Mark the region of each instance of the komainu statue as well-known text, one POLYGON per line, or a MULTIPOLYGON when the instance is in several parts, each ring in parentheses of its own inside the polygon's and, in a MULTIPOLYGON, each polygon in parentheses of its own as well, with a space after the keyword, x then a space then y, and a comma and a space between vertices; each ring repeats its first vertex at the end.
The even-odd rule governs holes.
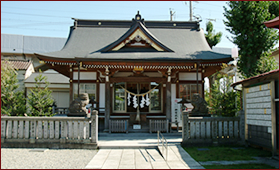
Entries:
POLYGON ((69 107, 69 111, 68 116, 87 116, 87 114, 86 105, 89 104, 89 97, 87 93, 83 93, 81 94, 80 94, 78 98, 77 98, 73 101, 71 103, 69 107))
POLYGON ((201 97, 200 96, 198 93, 194 93, 192 97, 191 103, 194 107, 191 112, 191 115, 198 115, 202 116, 204 115, 208 115, 208 109, 206 101, 201 97))

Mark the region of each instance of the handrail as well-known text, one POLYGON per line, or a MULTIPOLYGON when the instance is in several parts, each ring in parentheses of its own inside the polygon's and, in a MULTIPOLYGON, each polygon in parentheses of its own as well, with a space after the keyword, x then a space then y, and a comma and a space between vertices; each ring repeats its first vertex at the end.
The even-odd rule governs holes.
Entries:
POLYGON ((166 151, 166 155, 165 159, 167 162, 168 149, 168 145, 167 141, 164 137, 160 131, 157 131, 158 141, 158 149, 159 147, 160 148, 159 145, 159 139, 161 141, 161 145, 162 147, 161 148, 163 149, 159 150, 161 149, 158 150, 160 151, 162 151, 161 152, 163 157, 164 157, 164 148, 166 151))

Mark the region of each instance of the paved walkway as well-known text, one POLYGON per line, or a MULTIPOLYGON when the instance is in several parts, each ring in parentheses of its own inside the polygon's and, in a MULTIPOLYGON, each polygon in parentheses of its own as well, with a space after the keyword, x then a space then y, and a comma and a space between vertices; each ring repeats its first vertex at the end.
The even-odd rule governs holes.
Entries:
MULTIPOLYGON (((146 148, 144 149, 151 148, 157 148, 158 142, 157 137, 157 133, 127 133, 129 134, 123 133, 111 133, 113 134, 105 133, 99 133, 98 142, 99 149, 131 149, 146 148)), ((163 133, 163 135, 166 139, 169 145, 170 144, 180 144, 182 141, 182 133, 163 133)))
POLYGON ((157 149, 100 149, 99 151, 88 164, 85 168, 88 169, 205 169, 201 165, 192 158, 190 156, 180 145, 170 145, 168 150, 167 161, 160 155, 157 149))
POLYGON ((157 133, 130 133, 126 134, 120 133, 114 133, 110 134, 106 133, 99 133, 98 145, 100 150, 98 152, 92 159, 85 168, 88 169, 205 169, 201 165, 192 158, 180 145, 182 138, 182 133, 163 133, 168 143, 168 149, 167 162, 159 152, 157 148, 158 146, 158 142, 157 133))

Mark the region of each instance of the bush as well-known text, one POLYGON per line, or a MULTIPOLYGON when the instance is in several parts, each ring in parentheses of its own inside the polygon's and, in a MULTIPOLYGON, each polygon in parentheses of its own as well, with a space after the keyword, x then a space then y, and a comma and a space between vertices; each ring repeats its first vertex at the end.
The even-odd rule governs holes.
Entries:
POLYGON ((240 101, 238 100, 240 95, 239 92, 233 91, 233 90, 230 86, 232 83, 232 77, 225 75, 219 75, 220 78, 216 80, 212 86, 211 91, 211 96, 208 91, 207 93, 206 91, 207 100, 206 100, 210 106, 210 113, 215 115, 222 116, 231 117, 235 116, 235 114, 240 106, 240 101), (236 99, 237 101, 237 107, 236 104, 236 99))
POLYGON ((34 88, 29 91, 31 91, 28 95, 28 102, 30 111, 31 112, 27 114, 30 116, 52 116, 52 106, 54 101, 52 95, 51 96, 52 91, 48 88, 49 84, 46 77, 41 74, 34 78, 36 83, 35 88, 34 88))
POLYGON ((9 61, 5 60, 6 61, 1 61, 1 115, 16 116, 23 116, 26 111, 26 100, 24 91, 20 91, 18 90, 19 86, 17 77, 17 73, 9 61))

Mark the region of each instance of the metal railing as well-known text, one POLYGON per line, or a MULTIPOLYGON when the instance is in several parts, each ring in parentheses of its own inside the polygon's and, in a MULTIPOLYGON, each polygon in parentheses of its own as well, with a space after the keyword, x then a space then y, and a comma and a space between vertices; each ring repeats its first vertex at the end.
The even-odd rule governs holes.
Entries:
POLYGON ((160 131, 157 131, 158 141, 158 148, 162 155, 165 160, 167 161, 168 149, 168 143, 166 139, 164 137, 160 131), (160 146, 161 144, 161 148, 160 146))

